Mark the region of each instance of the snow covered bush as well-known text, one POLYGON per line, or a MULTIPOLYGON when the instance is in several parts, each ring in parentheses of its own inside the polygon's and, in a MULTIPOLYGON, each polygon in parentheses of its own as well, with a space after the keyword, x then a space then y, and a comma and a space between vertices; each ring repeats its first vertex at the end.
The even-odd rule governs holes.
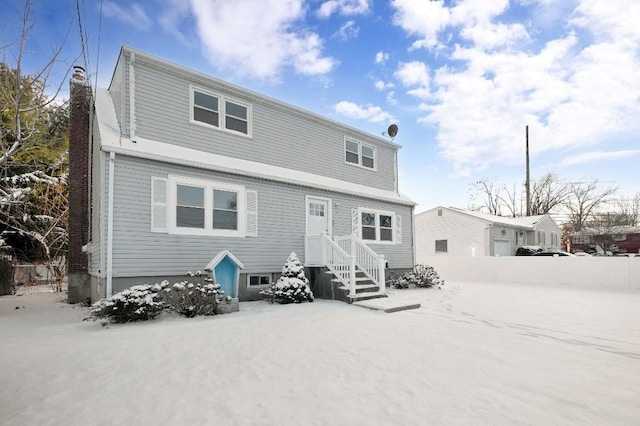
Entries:
POLYGON ((90 315, 86 320, 96 320, 100 319, 115 323, 123 323, 153 319, 165 309, 165 303, 160 294, 163 289, 162 285, 156 284, 152 285, 146 284, 131 287, 95 303, 90 309, 90 315))
POLYGON ((164 297, 169 308, 184 316, 191 318, 200 315, 212 315, 216 314, 216 307, 224 293, 219 284, 215 284, 213 279, 199 271, 194 274, 190 272, 186 275, 196 279, 191 282, 187 280, 168 286, 168 282, 163 282, 164 288, 164 297))
POLYGON ((293 251, 288 258, 283 268, 281 276, 277 282, 267 291, 261 293, 272 298, 273 301, 283 304, 294 303, 299 303, 307 301, 312 302, 314 297, 309 287, 309 280, 305 277, 304 269, 296 254, 293 251))
POLYGON ((441 288, 445 281, 441 279, 433 267, 419 264, 414 267, 413 271, 407 272, 397 275, 392 275, 386 284, 397 289, 405 289, 411 286, 422 288, 427 288, 434 287, 441 288))

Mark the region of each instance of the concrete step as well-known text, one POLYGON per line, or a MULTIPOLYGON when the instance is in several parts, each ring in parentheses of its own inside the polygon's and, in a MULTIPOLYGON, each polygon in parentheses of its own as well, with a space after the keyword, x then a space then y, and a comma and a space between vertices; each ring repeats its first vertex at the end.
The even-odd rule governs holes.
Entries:
MULTIPOLYGON (((356 283, 361 282, 371 282, 371 280, 367 277, 357 277, 357 275, 355 279, 356 283)), ((340 282, 341 280, 337 278, 332 279, 333 282, 340 282)))
POLYGON ((357 294, 354 296, 346 296, 350 299, 350 303, 354 303, 359 302, 375 299, 387 298, 388 296, 385 294, 376 293, 374 294, 360 293, 362 294, 357 294))

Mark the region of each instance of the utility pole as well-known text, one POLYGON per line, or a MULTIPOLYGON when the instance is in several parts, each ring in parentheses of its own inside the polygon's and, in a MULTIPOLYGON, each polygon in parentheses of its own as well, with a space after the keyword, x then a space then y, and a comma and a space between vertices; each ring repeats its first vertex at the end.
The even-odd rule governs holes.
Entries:
POLYGON ((530 177, 529 154, 529 139, 528 124, 526 127, 526 179, 525 183, 526 195, 526 216, 530 216, 531 214, 530 186, 530 177))

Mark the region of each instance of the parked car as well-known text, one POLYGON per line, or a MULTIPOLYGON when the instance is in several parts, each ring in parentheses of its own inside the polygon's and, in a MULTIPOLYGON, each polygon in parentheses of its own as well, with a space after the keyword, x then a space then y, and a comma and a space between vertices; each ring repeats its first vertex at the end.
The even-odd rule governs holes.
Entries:
POLYGON ((538 246, 522 246, 517 248, 516 252, 516 256, 531 256, 543 251, 542 247, 538 246))
POLYGON ((592 255, 588 253, 583 251, 579 251, 579 252, 572 253, 576 256, 589 257, 592 255))
POLYGON ((553 257, 557 256, 562 257, 568 256, 569 257, 576 257, 576 255, 574 254, 562 251, 542 251, 537 253, 533 254, 533 256, 544 256, 553 257))

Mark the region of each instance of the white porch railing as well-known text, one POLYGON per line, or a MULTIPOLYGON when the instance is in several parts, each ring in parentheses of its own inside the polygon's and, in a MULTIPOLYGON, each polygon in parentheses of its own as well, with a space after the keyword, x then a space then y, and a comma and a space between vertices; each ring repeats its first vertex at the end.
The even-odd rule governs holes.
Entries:
POLYGON ((348 254, 355 256, 355 262, 358 268, 373 282, 378 285, 380 294, 385 292, 385 259, 383 255, 379 255, 369 247, 359 238, 354 234, 347 236, 334 237, 335 242, 348 254))
POLYGON ((379 287, 378 293, 385 293, 385 256, 377 254, 354 235, 339 237, 332 239, 324 232, 321 236, 307 236, 305 240, 305 265, 310 266, 326 266, 349 291, 351 296, 356 296, 356 266, 373 282, 379 287))

